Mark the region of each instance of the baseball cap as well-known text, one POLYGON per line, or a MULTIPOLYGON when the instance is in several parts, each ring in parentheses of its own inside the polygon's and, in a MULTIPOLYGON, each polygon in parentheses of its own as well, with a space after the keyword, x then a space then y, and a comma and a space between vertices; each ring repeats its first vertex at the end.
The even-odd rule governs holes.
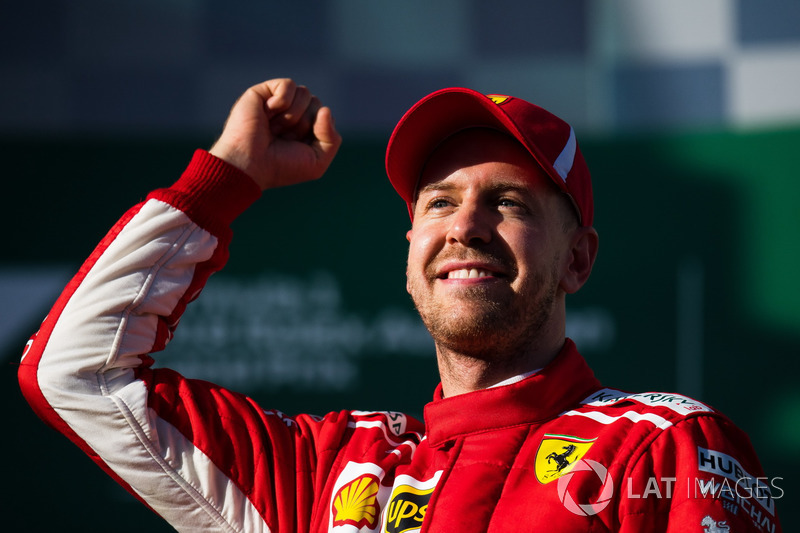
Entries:
POLYGON ((390 182, 405 201, 413 218, 413 204, 423 167, 436 147, 449 137, 465 129, 487 127, 509 134, 522 144, 559 189, 568 195, 576 209, 582 226, 591 226, 593 219, 593 203, 590 173, 576 141, 574 130, 568 123, 542 108, 519 98, 503 95, 485 95, 471 89, 455 87, 433 92, 418 102, 400 119, 389 140, 386 156, 386 169, 390 182))

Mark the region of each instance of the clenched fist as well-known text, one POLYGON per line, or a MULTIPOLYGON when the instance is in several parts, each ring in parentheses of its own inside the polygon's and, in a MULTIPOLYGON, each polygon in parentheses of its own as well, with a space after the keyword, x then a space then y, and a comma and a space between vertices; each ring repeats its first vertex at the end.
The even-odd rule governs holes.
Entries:
POLYGON ((305 86, 299 86, 291 80, 283 78, 270 80, 254 86, 247 90, 233 106, 222 133, 209 152, 214 155, 239 168, 249 175, 263 190, 317 179, 321 177, 332 161, 341 143, 341 137, 336 130, 330 109, 321 105, 320 101, 305 86))

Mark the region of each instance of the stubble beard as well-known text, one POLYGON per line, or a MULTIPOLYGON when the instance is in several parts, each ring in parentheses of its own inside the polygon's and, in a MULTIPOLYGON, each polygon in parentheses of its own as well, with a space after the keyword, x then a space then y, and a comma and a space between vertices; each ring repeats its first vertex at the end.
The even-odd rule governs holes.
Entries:
POLYGON ((417 310, 439 349, 445 349, 468 357, 490 362, 508 359, 535 349, 543 327, 549 322, 553 312, 558 286, 554 263, 549 278, 540 272, 515 294, 510 288, 499 296, 490 289, 478 285, 465 288, 460 298, 442 302, 430 296, 430 287, 424 285, 426 281, 412 280, 409 285, 411 296, 417 310))

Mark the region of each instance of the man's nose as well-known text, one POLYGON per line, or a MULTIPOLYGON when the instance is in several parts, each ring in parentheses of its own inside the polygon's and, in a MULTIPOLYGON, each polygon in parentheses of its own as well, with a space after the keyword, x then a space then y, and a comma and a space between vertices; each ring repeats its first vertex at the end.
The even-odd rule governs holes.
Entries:
POLYGON ((491 241, 493 230, 490 214, 479 206, 472 203, 464 203, 461 204, 453 215, 452 221, 448 231, 447 239, 450 244, 459 243, 465 245, 473 245, 481 243, 487 243, 491 241))

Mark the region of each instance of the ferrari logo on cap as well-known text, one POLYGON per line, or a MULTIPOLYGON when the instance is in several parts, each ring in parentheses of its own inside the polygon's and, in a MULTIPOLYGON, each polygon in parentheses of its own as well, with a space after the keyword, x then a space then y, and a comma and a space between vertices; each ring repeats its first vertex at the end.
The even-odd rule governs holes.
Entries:
POLYGON ((565 435, 545 434, 536 455, 534 467, 537 479, 543 484, 548 483, 569 472, 580 459, 585 455, 596 439, 586 439, 578 437, 565 435))
POLYGON ((496 104, 500 105, 504 103, 510 99, 512 97, 504 95, 488 94, 490 95, 485 95, 490 99, 496 104))

